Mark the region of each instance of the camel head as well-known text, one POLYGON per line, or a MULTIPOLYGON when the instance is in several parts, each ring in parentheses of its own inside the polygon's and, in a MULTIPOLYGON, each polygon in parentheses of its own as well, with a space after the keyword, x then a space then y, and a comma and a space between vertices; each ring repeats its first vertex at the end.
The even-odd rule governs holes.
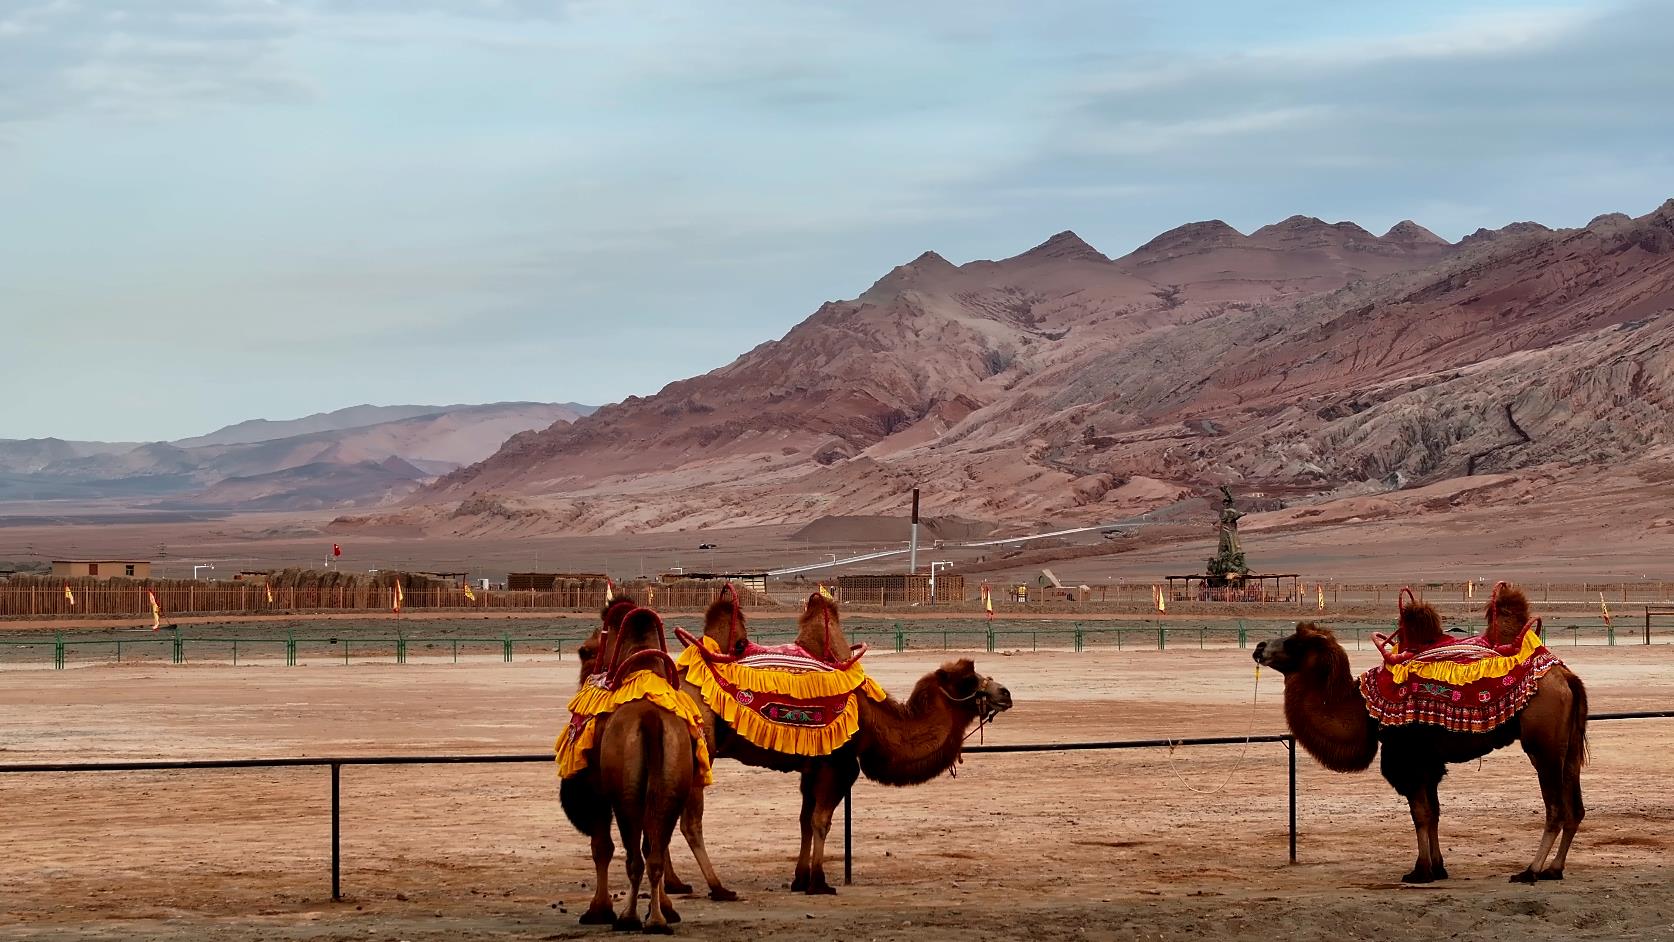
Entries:
POLYGON ((947 698, 955 703, 969 702, 978 718, 986 721, 1011 708, 1013 704, 1009 690, 989 676, 978 674, 971 659, 961 659, 943 664, 933 675, 935 684, 947 698))
POLYGON ((1288 677, 1299 674, 1331 673, 1340 666, 1345 669, 1349 659, 1330 630, 1318 626, 1312 622, 1301 622, 1291 636, 1279 640, 1261 641, 1251 655, 1258 664, 1269 667, 1288 677))
POLYGON ((715 641, 723 654, 738 657, 745 653, 748 643, 746 618, 738 601, 737 590, 728 582, 705 612, 703 635, 715 641))

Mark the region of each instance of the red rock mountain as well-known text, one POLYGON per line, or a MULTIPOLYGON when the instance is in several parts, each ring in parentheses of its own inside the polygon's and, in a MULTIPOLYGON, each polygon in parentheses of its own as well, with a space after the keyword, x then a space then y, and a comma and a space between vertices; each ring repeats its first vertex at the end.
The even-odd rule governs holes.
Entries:
POLYGON ((930 487, 938 511, 1001 521, 1106 520, 1161 505, 1215 483, 1256 481, 1305 493, 1382 489, 1544 462, 1592 461, 1672 442, 1667 410, 1674 402, 1674 200, 1645 217, 1601 216, 1584 229, 1555 231, 1523 222, 1452 245, 1412 222, 1400 222, 1381 238, 1352 223, 1295 216, 1245 235, 1218 220, 1181 226, 1114 260, 1067 231, 1012 259, 954 265, 931 251, 887 274, 853 301, 828 302, 780 340, 762 344, 725 367, 551 428, 516 435, 489 459, 451 473, 413 498, 414 511, 456 532, 518 528, 587 530, 695 527, 784 521, 891 509, 914 481, 930 487))

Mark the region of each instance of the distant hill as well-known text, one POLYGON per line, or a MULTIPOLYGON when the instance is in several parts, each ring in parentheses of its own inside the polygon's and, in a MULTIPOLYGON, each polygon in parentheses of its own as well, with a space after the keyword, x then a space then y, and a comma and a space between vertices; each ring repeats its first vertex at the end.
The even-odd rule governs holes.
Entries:
POLYGON ((166 499, 169 506, 184 508, 204 506, 233 509, 304 509, 377 505, 413 492, 424 481, 489 455, 511 435, 571 422, 593 409, 565 404, 516 402, 481 405, 427 406, 359 406, 295 420, 253 420, 179 442, 123 443, 69 442, 56 439, 0 440, 0 500, 31 500, 166 499))

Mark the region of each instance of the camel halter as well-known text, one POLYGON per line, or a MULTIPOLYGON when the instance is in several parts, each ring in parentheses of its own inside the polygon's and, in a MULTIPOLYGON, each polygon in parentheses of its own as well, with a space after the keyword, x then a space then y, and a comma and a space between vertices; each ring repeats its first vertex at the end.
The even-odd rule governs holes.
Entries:
MULTIPOLYGON (((997 716, 999 711, 988 702, 978 707, 976 726, 965 734, 960 740, 960 750, 948 771, 950 777, 957 778, 958 768, 963 762, 963 746, 974 735, 982 734, 986 726, 997 716)), ((984 691, 985 682, 992 679, 978 676, 983 681, 971 694, 961 697, 955 697, 938 683, 937 689, 949 702, 956 703, 969 702, 981 697, 986 701, 989 697, 984 691)), ((979 744, 984 744, 985 736, 979 739, 979 744)))

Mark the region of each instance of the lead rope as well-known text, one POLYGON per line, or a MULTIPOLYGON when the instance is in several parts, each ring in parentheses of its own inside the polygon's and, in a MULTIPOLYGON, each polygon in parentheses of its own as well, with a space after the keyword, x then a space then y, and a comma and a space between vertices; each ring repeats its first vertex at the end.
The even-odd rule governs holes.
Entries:
POLYGON ((1209 790, 1201 789, 1188 782, 1180 773, 1176 764, 1175 752, 1177 747, 1172 740, 1168 740, 1168 757, 1170 770, 1183 787, 1195 794, 1211 796, 1219 794, 1228 787, 1233 777, 1240 771, 1252 741, 1259 693, 1260 665, 1256 664, 1254 682, 1251 701, 1250 717, 1244 744, 1232 768, 1219 786, 1209 790))

